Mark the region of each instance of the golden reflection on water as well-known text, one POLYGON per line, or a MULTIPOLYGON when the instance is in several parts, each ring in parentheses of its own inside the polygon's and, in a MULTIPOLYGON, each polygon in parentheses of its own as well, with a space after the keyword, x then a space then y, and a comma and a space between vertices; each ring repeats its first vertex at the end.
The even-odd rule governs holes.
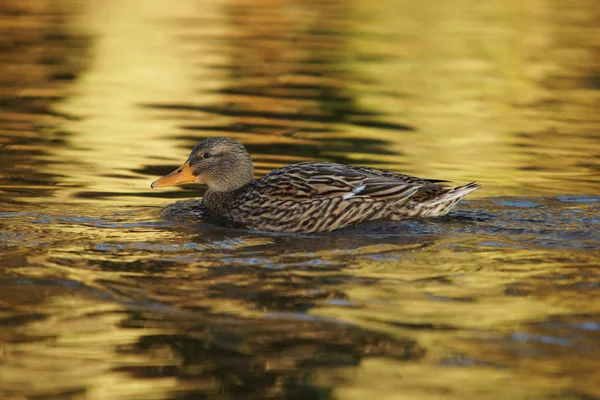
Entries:
MULTIPOLYGON (((587 9, 587 2, 563 6, 533 1, 511 1, 500 3, 461 1, 451 6, 447 3, 429 4, 420 7, 412 2, 403 2, 411 12, 397 14, 381 13, 377 19, 386 26, 385 32, 407 37, 402 41, 393 43, 397 51, 406 56, 396 62, 378 63, 378 76, 386 87, 401 87, 406 98, 399 107, 389 100, 380 104, 391 112, 401 111, 404 118, 420 128, 419 137, 399 144, 397 149, 407 152, 408 165, 417 165, 431 175, 442 169, 453 179, 464 179, 465 169, 470 168, 475 178, 501 186, 486 188, 491 195, 523 192, 523 186, 533 193, 554 193, 556 186, 569 190, 580 189, 597 192, 597 163, 599 120, 594 110, 598 104, 598 91, 590 87, 598 64, 597 53, 592 50, 590 31, 598 33, 597 6, 587 9), (434 21, 434 29, 421 29, 424 21, 434 21)), ((382 52, 390 43, 382 40, 382 52)))
MULTIPOLYGON (((94 38, 85 70, 68 87, 69 96, 58 104, 57 111, 79 118, 61 123, 59 130, 69 132, 66 146, 53 147, 43 159, 59 185, 85 187, 85 192, 110 193, 114 202, 156 205, 156 198, 144 196, 154 167, 178 165, 201 135, 227 134, 238 138, 250 147, 260 174, 281 165, 307 159, 332 159, 358 164, 376 164, 395 170, 458 181, 481 180, 488 195, 583 193, 598 192, 598 91, 588 88, 594 81, 593 33, 599 30, 587 12, 562 13, 560 6, 543 6, 538 2, 509 2, 485 6, 465 1, 452 7, 441 5, 421 5, 408 1, 386 3, 376 6, 370 3, 327 3, 314 7, 296 7, 293 2, 280 4, 244 2, 199 4, 193 0, 178 2, 177 8, 163 2, 141 5, 134 1, 88 2, 68 25, 70 29, 94 38), (400 133, 378 128, 378 122, 411 128, 400 133), (170 105, 167 109, 139 107, 145 104, 170 105), (364 139, 380 141, 381 145, 361 146, 364 139), (434 29, 424 29, 424 21, 436 21, 434 29), (409 12, 389 13, 389 9, 403 9, 409 12), (184 136, 185 142, 172 140, 184 136)), ((70 198, 81 189, 64 190, 52 196, 60 202, 70 198)))
MULTIPOLYGON (((59 105, 59 109, 71 114, 86 117, 69 125, 68 129, 77 132, 70 140, 69 146, 59 148, 50 155, 49 160, 57 164, 53 171, 59 175, 67 163, 80 171, 69 178, 74 182, 82 184, 91 191, 122 193, 139 192, 148 189, 147 176, 135 172, 142 165, 159 165, 166 160, 175 160, 182 154, 172 147, 165 145, 164 137, 177 131, 173 121, 157 118, 155 114, 142 109, 137 106, 155 96, 166 101, 193 101, 196 90, 193 83, 198 77, 182 50, 170 44, 175 26, 155 24, 157 21, 180 17, 194 11, 198 4, 194 1, 179 1, 177 7, 167 2, 156 1, 141 3, 134 1, 109 1, 104 3, 88 2, 86 11, 76 19, 75 23, 81 30, 94 35, 94 44, 86 72, 72 87, 74 95, 59 105), (151 22, 155 29, 147 29, 151 22)), ((57 199, 62 201, 73 194, 67 191, 57 199)), ((144 196, 136 199, 136 204, 143 204, 144 196)), ((205 10, 212 6, 207 2, 205 10)))
POLYGON ((175 398, 184 396, 306 398, 577 398, 600 395, 597 355, 598 276, 593 268, 598 262, 599 114, 598 51, 600 3, 581 0, 563 4, 543 0, 475 2, 353 1, 101 1, 34 0, 0 5, 0 217, 0 382, 0 396, 54 396, 66 398, 175 398), (484 188, 449 218, 428 222, 372 227, 319 236, 273 235, 226 228, 207 221, 193 225, 159 220, 158 207, 202 192, 149 190, 149 182, 183 162, 195 141, 218 134, 242 139, 254 157, 258 176, 283 164, 314 159, 377 166, 433 178, 483 182, 484 188))

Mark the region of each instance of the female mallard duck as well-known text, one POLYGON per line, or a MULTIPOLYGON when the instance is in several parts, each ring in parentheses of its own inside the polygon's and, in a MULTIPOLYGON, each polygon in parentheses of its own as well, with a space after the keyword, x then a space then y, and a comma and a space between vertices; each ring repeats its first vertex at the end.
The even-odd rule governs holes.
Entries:
POLYGON ((269 231, 308 233, 313 232, 328 232, 362 222, 381 219, 397 220, 414 217, 444 216, 467 194, 481 187, 475 182, 453 188, 440 184, 441 180, 430 180, 367 167, 356 167, 324 162, 304 162, 277 169, 257 180, 253 179, 253 160, 240 142, 226 137, 215 137, 201 141, 195 146, 186 162, 178 169, 152 183, 152 188, 191 182, 204 182, 209 188, 200 202, 211 213, 225 218, 250 229, 269 231))

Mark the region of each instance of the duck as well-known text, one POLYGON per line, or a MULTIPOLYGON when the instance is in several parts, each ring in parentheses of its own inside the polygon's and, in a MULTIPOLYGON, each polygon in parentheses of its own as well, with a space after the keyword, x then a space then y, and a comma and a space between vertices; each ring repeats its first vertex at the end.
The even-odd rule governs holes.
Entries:
POLYGON ((445 215, 465 196, 481 187, 478 183, 472 182, 461 186, 449 187, 446 180, 428 179, 365 166, 352 166, 327 162, 301 162, 273 170, 259 179, 254 179, 254 166, 251 156, 239 141, 226 137, 212 137, 201 141, 195 146, 182 166, 151 184, 151 189, 192 182, 204 183, 208 188, 199 204, 211 215, 223 218, 236 225, 250 230, 301 233, 329 232, 368 221, 436 217, 445 215))

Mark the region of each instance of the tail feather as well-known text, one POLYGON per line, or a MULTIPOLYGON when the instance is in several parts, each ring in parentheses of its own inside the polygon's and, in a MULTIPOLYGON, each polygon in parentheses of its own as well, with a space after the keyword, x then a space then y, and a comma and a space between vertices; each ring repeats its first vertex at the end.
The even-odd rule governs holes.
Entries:
POLYGON ((459 199, 476 190, 482 187, 476 182, 472 182, 467 184, 463 185, 450 189, 441 195, 430 201, 426 203, 432 206, 450 201, 455 199, 459 199))
POLYGON ((413 217, 433 217, 446 215, 463 197, 481 187, 477 182, 470 183, 446 190, 437 195, 436 192, 439 193, 439 188, 436 190, 429 190, 427 194, 420 198, 409 198, 408 201, 401 206, 394 209, 389 218, 396 220, 413 217))

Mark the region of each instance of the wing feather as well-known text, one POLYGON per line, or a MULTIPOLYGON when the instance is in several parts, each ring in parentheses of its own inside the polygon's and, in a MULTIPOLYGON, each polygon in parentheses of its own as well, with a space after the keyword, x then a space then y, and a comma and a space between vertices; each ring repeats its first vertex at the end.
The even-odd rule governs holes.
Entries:
POLYGON ((402 179, 407 176, 384 171, 384 174, 375 173, 373 169, 360 167, 350 167, 338 164, 328 163, 300 163, 278 169, 273 171, 257 181, 256 188, 261 195, 299 201, 308 201, 326 198, 341 197, 345 200, 352 198, 369 198, 375 200, 393 203, 408 198, 418 190, 427 181, 417 182, 418 178, 410 179, 402 179))

